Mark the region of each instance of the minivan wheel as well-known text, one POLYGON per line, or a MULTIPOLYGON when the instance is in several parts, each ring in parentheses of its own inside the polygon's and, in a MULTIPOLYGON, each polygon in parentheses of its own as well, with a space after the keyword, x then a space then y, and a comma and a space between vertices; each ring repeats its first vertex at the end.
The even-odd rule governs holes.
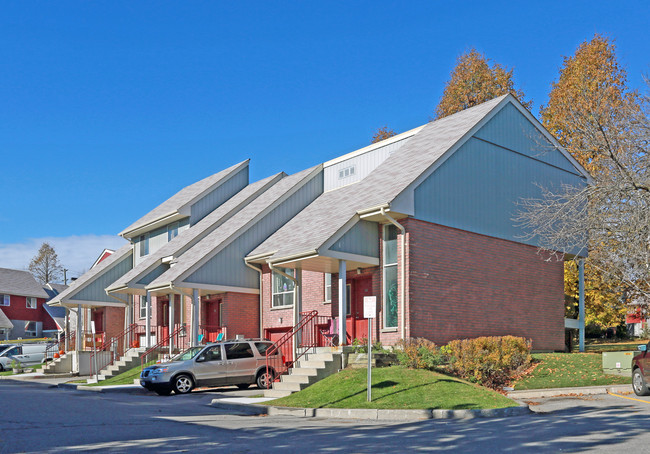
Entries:
POLYGON ((174 379, 174 391, 178 394, 186 394, 190 392, 194 387, 194 383, 191 377, 185 374, 181 374, 174 379))
POLYGON ((249 388, 250 384, 246 383, 242 383, 244 384, 238 384, 236 385, 239 389, 244 390, 249 388))
POLYGON ((640 369, 638 368, 633 371, 633 389, 636 395, 641 396, 646 396, 650 395, 650 391, 647 386, 644 379, 640 369))
POLYGON ((261 371, 260 371, 257 377, 256 382, 258 388, 262 389, 266 389, 270 386, 272 382, 274 377, 272 372, 267 373, 265 368, 261 371))

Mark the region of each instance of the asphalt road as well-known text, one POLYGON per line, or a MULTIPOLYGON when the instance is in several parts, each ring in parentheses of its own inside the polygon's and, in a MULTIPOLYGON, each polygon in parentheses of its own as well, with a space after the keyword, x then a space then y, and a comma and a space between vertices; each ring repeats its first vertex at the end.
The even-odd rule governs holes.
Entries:
POLYGON ((99 451, 122 452, 211 452, 218 451, 242 453, 277 452, 407 452, 420 451, 489 452, 606 452, 621 451, 641 453, 650 451, 650 398, 642 402, 614 396, 593 396, 534 400, 533 409, 542 412, 521 417, 465 420, 429 420, 414 422, 390 422, 246 416, 220 411, 208 405, 213 398, 230 393, 196 392, 186 396, 162 397, 155 395, 104 394, 76 391, 65 391, 42 384, 1 380, 0 385, 0 452, 88 452, 99 451))

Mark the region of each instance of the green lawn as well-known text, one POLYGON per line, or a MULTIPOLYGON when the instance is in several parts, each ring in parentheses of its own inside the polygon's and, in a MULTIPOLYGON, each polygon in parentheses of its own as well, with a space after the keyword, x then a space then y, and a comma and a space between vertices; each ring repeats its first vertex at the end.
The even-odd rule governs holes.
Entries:
MULTIPOLYGON (((104 386, 123 385, 127 384, 132 385, 134 384, 134 379, 138 379, 142 370, 141 366, 137 366, 129 370, 128 370, 121 374, 95 384, 90 384, 86 386, 104 386)), ((150 362, 145 364, 145 368, 146 367, 155 363, 155 361, 150 362)))
POLYGON ((331 376, 299 392, 287 397, 270 401, 271 405, 295 407, 328 408, 367 408, 390 409, 480 409, 503 408, 517 406, 517 403, 493 391, 449 376, 434 372, 408 369, 398 366, 372 369, 372 402, 367 402, 366 397, 367 369, 347 369, 331 376))
POLYGON ((603 385, 624 384, 631 383, 631 377, 625 376, 605 375, 602 370, 602 355, 595 353, 546 353, 542 354, 533 354, 533 359, 540 362, 531 373, 516 382, 514 386, 516 390, 571 387, 603 385))

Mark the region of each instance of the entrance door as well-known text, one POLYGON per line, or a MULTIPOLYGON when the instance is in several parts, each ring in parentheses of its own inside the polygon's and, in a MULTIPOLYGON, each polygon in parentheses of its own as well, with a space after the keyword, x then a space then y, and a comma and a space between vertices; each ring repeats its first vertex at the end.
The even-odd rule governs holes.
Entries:
POLYGON ((348 332, 348 340, 367 338, 368 334, 367 326, 369 321, 363 317, 363 297, 372 295, 372 280, 369 276, 365 278, 351 280, 351 287, 348 292, 349 304, 349 311, 347 319, 346 328, 348 332))
MULTIPOLYGON (((157 341, 161 341, 168 338, 170 333, 169 328, 169 302, 162 302, 160 306, 161 307, 160 322, 161 331, 160 332, 160 339, 157 341)), ((168 340, 163 344, 168 346, 168 340)))
POLYGON ((220 314, 221 300, 207 302, 205 312, 205 322, 204 331, 208 342, 215 342, 217 337, 221 330, 220 327, 220 314))

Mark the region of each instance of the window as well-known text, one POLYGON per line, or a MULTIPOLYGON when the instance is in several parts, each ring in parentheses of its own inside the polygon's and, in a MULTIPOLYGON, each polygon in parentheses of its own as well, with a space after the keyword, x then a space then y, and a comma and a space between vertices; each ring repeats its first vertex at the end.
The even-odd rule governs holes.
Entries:
POLYGON ((27 297, 26 300, 26 307, 32 309, 37 309, 37 299, 33 297, 27 297))
POLYGON ((346 287, 346 315, 350 315, 351 313, 351 284, 347 284, 346 287))
POLYGON ((178 235, 179 223, 180 222, 175 222, 169 225, 168 226, 168 241, 170 241, 178 235))
POLYGON ((145 256, 149 254, 149 236, 147 235, 142 235, 140 236, 139 245, 139 256, 141 257, 145 256))
POLYGON ((222 358, 221 345, 216 345, 206 349, 202 356, 205 356, 205 361, 221 361, 222 358))
POLYGON ((384 226, 383 233, 383 322, 384 328, 396 328, 398 323, 398 307, 397 294, 398 290, 397 271, 397 229, 394 225, 390 224, 384 226))
POLYGON ((256 342, 255 345, 258 351, 262 356, 266 356, 267 351, 272 345, 271 343, 265 342, 256 342))
POLYGON ((325 279, 324 290, 325 298, 324 298, 326 303, 331 303, 332 297, 332 274, 330 273, 325 273, 325 279))
MULTIPOLYGON (((272 298, 272 307, 293 306, 294 288, 294 282, 290 279, 278 273, 274 272, 273 275, 272 298)), ((294 270, 290 269, 281 269, 287 274, 294 277, 294 270)))
POLYGON ((244 342, 238 343, 225 344, 226 356, 228 360, 249 358, 253 358, 254 356, 253 350, 248 342, 244 342))
POLYGON ((146 300, 146 296, 140 296, 140 319, 145 319, 147 315, 147 309, 146 300))
POLYGON ((352 166, 339 170, 339 179, 342 179, 355 175, 355 166, 352 166))
POLYGON ((5 295, 0 295, 0 306, 10 306, 10 295, 4 294, 5 295))

